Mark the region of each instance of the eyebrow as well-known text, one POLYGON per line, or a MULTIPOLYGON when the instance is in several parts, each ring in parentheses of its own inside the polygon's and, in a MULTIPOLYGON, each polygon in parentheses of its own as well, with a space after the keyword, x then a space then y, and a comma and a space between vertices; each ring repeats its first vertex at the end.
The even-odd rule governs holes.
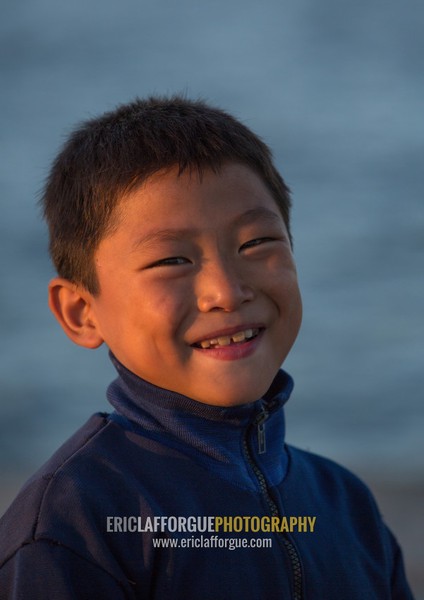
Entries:
POLYGON ((282 217, 279 212, 275 212, 269 209, 261 207, 251 209, 240 215, 234 220, 234 225, 242 225, 251 223, 259 220, 264 222, 265 221, 274 224, 281 223, 282 217))
MULTIPOLYGON (((163 228, 165 229, 155 230, 137 239, 132 247, 134 252, 141 246, 148 246, 157 243, 171 241, 180 241, 189 238, 195 238, 198 234, 198 230, 190 228, 163 228)), ((282 222, 282 217, 280 213, 263 207, 249 209, 249 210, 236 217, 230 224, 233 227, 237 227, 250 224, 258 221, 267 222, 274 225, 282 222)))
POLYGON ((196 236, 196 230, 192 229, 168 229, 156 230, 137 239, 133 245, 133 252, 140 248, 140 246, 147 247, 156 243, 172 241, 180 241, 188 238, 192 238, 196 236))

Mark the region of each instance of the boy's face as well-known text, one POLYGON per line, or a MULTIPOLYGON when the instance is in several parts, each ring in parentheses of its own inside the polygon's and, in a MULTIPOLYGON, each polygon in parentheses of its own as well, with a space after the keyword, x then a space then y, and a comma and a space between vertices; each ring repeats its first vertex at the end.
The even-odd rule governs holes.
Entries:
POLYGON ((102 240, 95 255, 95 263, 100 285, 100 293, 91 299, 91 309, 100 335, 118 359, 130 370, 150 382, 207 404, 230 406, 254 401, 264 394, 295 341, 301 323, 301 303, 295 267, 286 228, 276 203, 263 182, 252 170, 239 164, 229 163, 217 174, 207 170, 200 181, 198 174, 186 172, 179 177, 176 168, 156 174, 121 200, 115 215, 117 226, 113 232, 102 240))

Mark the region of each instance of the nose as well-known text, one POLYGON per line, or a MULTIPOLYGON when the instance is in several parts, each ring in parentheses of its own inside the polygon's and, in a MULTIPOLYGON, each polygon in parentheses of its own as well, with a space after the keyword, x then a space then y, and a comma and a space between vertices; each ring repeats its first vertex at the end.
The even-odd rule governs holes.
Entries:
POLYGON ((197 276, 196 288, 198 309, 202 312, 217 311, 231 312, 236 310, 244 303, 253 300, 254 296, 254 292, 253 288, 237 267, 224 258, 218 261, 211 261, 203 265, 197 276))

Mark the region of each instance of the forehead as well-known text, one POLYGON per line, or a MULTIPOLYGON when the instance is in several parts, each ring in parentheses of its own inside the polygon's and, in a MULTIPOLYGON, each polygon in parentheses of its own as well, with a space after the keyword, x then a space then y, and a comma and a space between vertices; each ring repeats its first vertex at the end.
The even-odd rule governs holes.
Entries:
POLYGON ((118 222, 131 229, 137 222, 143 229, 156 226, 193 226, 200 224, 214 226, 236 220, 242 224, 247 221, 282 219, 278 206, 267 186, 253 170, 241 164, 231 163, 222 166, 217 172, 206 168, 201 174, 197 170, 180 173, 177 167, 157 172, 135 189, 123 196, 118 205, 116 214, 118 222))

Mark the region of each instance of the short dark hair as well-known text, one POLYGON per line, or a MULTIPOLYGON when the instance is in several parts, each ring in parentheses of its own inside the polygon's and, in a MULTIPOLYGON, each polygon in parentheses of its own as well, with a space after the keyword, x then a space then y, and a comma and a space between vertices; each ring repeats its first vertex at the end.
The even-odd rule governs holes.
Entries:
POLYGON ((225 162, 239 162, 253 169, 264 181, 278 205, 290 235, 290 191, 274 166, 270 149, 258 136, 231 115, 200 100, 194 101, 179 96, 139 99, 83 123, 72 133, 54 162, 47 180, 42 200, 43 212, 49 227, 51 257, 59 275, 85 288, 93 294, 100 292, 94 261, 94 254, 102 238, 113 226, 112 214, 122 195, 140 184, 155 172, 178 165, 180 174, 187 169, 201 172, 209 168, 217 171, 225 162))

